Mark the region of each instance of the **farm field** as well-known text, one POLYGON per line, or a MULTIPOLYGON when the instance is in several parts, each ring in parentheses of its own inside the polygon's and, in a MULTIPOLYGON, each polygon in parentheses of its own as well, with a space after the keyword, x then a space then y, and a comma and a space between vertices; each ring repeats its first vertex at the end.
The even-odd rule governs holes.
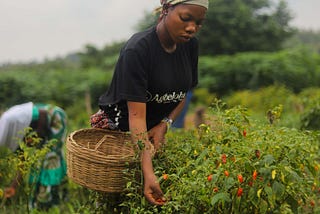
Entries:
MULTIPOLYGON (((29 181, 30 170, 39 170, 40 164, 54 143, 53 141, 41 148, 29 147, 23 142, 19 142, 23 152, 19 153, 12 153, 0 146, 0 213, 9 214, 58 214, 62 213, 79 214, 129 213, 196 214, 200 213, 213 214, 320 214, 320 54, 319 32, 296 30, 288 26, 290 17, 282 1, 275 12, 261 16, 256 15, 271 9, 265 7, 269 1, 229 1, 209 0, 214 2, 208 22, 204 27, 205 33, 199 36, 203 42, 200 49, 198 70, 199 74, 199 83, 193 91, 193 95, 186 119, 184 129, 172 129, 167 133, 166 144, 156 155, 153 160, 155 173, 167 200, 164 206, 158 207, 150 205, 143 196, 142 186, 143 180, 139 165, 124 171, 126 184, 123 192, 118 194, 103 193, 86 188, 66 177, 59 193, 60 204, 51 208, 31 209, 30 203, 35 185, 29 181), (17 170, 21 171, 24 179, 13 198, 4 198, 6 187, 10 186, 17 170), (202 117, 197 114, 201 109, 202 117)), ((15 104, 29 102, 54 104, 64 109, 67 115, 67 135, 82 128, 89 128, 89 117, 99 109, 97 102, 100 96, 109 86, 124 41, 120 41, 97 49, 94 45, 86 45, 82 51, 54 59, 35 62, 0 65, 0 114, 15 104)), ((154 22, 148 15, 141 23, 141 29, 154 22)), ((32 143, 41 140, 32 134, 32 143)), ((139 151, 134 160, 139 163, 139 151)), ((68 150, 64 145, 65 156, 68 150)))
MULTIPOLYGON (((247 108, 239 106, 229 107, 221 101, 216 100, 206 109, 205 122, 198 128, 193 127, 194 114, 191 109, 186 122, 187 126, 185 130, 173 130, 168 133, 166 146, 154 159, 155 170, 162 188, 168 201, 163 207, 150 206, 145 200, 141 192, 141 182, 131 178, 137 172, 133 170, 127 171, 128 181, 125 192, 121 194, 104 194, 81 187, 69 179, 64 183, 68 193, 59 206, 46 211, 40 210, 29 210, 28 205, 29 192, 31 187, 26 184, 22 185, 16 197, 7 200, 2 197, 0 209, 2 213, 63 213, 224 213, 319 213, 320 185, 319 132, 291 127, 285 127, 281 121, 284 108, 280 105, 270 109, 269 114, 253 117, 247 108)), ((9 168, 16 164, 15 157, 8 155, 5 160, 3 154, 0 159, 1 173, 1 182, 0 197, 3 193, 3 182, 8 182, 8 176, 13 176, 9 168)))

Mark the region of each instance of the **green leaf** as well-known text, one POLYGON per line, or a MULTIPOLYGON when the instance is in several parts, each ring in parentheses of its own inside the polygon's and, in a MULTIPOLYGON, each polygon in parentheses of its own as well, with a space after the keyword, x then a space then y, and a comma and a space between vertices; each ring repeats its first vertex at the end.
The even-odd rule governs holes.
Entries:
POLYGON ((126 188, 130 188, 132 184, 132 182, 127 182, 126 187, 126 188))
POLYGON ((248 198, 251 203, 256 207, 258 207, 259 203, 259 198, 258 200, 256 192, 254 188, 250 188, 248 195, 248 198))
POLYGON ((208 149, 206 148, 198 157, 195 164, 198 165, 199 165, 199 162, 204 160, 204 158, 208 153, 208 149))
POLYGON ((272 189, 277 199, 281 199, 285 192, 285 186, 282 184, 278 182, 274 182, 272 186, 272 189))
POLYGON ((211 205, 213 206, 218 202, 220 201, 225 202, 230 202, 231 200, 229 196, 229 194, 225 193, 219 193, 215 195, 211 200, 211 205))
POLYGON ((267 165, 271 165, 275 160, 273 156, 274 155, 266 155, 263 160, 263 162, 267 165))
POLYGON ((268 201, 271 206, 273 207, 274 205, 274 197, 273 192, 271 187, 267 186, 264 188, 264 190, 266 193, 268 197, 268 201))
POLYGON ((267 213, 268 208, 268 204, 265 200, 261 200, 259 205, 259 209, 260 207, 259 213, 267 213))
POLYGON ((231 178, 233 177, 230 177, 226 178, 226 179, 224 183, 226 189, 228 190, 232 187, 233 187, 236 182, 235 179, 231 178))

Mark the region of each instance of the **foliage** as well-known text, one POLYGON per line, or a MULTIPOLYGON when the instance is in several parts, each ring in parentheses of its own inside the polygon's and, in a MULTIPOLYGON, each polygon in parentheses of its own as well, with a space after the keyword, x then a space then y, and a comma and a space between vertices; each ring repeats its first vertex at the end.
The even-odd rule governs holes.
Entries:
MULTIPOLYGON (((154 207, 145 202, 141 195, 135 192, 128 193, 124 205, 129 208, 131 213, 258 213, 309 213, 319 211, 319 168, 319 140, 317 134, 278 126, 276 122, 272 124, 249 120, 246 109, 239 107, 223 110, 223 106, 218 103, 212 108, 210 119, 211 124, 202 125, 199 130, 184 132, 174 132, 169 135, 165 151, 155 161, 155 170, 168 201, 165 205, 160 208, 154 207)), ((279 109, 275 108, 270 111, 279 117, 279 109)))
POLYGON ((301 102, 305 108, 313 107, 320 99, 320 88, 318 87, 309 87, 300 92, 298 95, 300 98, 301 102))
POLYGON ((302 110, 302 104, 300 100, 294 93, 283 86, 275 85, 273 86, 269 86, 255 91, 245 90, 235 92, 228 96, 223 99, 228 105, 230 107, 242 106, 248 109, 249 112, 253 113, 260 113, 265 114, 268 110, 274 106, 283 105, 283 113, 299 114, 302 110))
POLYGON ((301 122, 301 127, 302 129, 315 130, 319 130, 320 128, 320 103, 319 101, 316 105, 311 108, 310 108, 302 115, 301 122))
POLYGON ((23 92, 24 82, 19 80, 17 80, 13 77, 9 77, 5 78, 1 78, 0 80, 0 84, 2 89, 0 92, 0 101, 1 99, 0 105, 0 109, 4 109, 8 107, 8 106, 12 106, 16 104, 18 100, 23 102, 24 101, 23 96, 23 92))
POLYGON ((269 86, 265 88, 262 88, 256 91, 244 90, 235 92, 228 96, 222 99, 227 103, 229 107, 241 106, 246 107, 252 116, 254 118, 259 119, 258 118, 262 119, 267 117, 266 112, 273 106, 281 105, 283 109, 282 116, 283 119, 279 122, 282 126, 300 128, 301 115, 306 107, 302 100, 309 98, 303 97, 299 95, 294 94, 289 90, 282 86, 277 85, 273 86, 269 86))
POLYGON ((111 80, 112 72, 107 72, 97 69, 92 69, 88 70, 55 70, 55 69, 44 71, 36 71, 30 70, 26 71, 20 70, 8 72, 4 72, 0 78, 0 82, 4 87, 0 94, 1 101, 0 107, 4 109, 16 104, 26 102, 30 100, 36 103, 49 102, 64 108, 74 105, 78 105, 79 100, 83 100, 88 92, 92 98, 92 104, 96 105, 98 98, 106 89, 110 80, 111 80), (24 75, 27 71, 28 75, 24 75))
POLYGON ((220 96, 236 91, 245 89, 254 90, 267 86, 277 84, 284 85, 289 89, 296 93, 305 88, 319 85, 320 81, 320 76, 319 55, 304 49, 290 49, 272 53, 254 52, 246 53, 241 53, 231 56, 227 56, 227 55, 214 57, 210 56, 204 56, 199 59, 200 81, 200 87, 208 88, 209 92, 218 94, 220 96))
POLYGON ((81 67, 85 69, 88 69, 92 67, 99 68, 107 70, 109 70, 113 69, 114 65, 115 65, 121 48, 124 44, 124 42, 115 42, 115 43, 108 45, 101 49, 99 49, 94 46, 89 44, 85 46, 84 51, 77 53, 80 57, 81 67))
POLYGON ((52 140, 44 145, 41 144, 42 140, 30 127, 25 130, 25 141, 18 142, 20 149, 13 153, 8 151, 4 148, 2 148, 2 153, 0 156, 0 167, 4 171, 0 171, 7 174, 1 174, 0 178, 2 181, 0 187, 0 191, 2 194, 0 195, 1 201, 0 210, 6 211, 5 206, 7 198, 3 198, 4 188, 9 186, 19 172, 24 180, 20 185, 22 186, 16 194, 16 196, 12 199, 10 199, 10 202, 14 203, 20 200, 25 200, 25 203, 18 203, 19 205, 23 204, 22 208, 25 212, 27 209, 30 213, 29 201, 33 196, 33 194, 35 187, 34 183, 28 182, 30 173, 38 173, 41 167, 42 161, 46 155, 51 149, 54 144, 52 140))
MULTIPOLYGON (((166 205, 161 207, 152 206, 144 198, 142 192, 142 181, 133 179, 129 180, 127 184, 127 190, 119 196, 122 204, 118 205, 119 199, 111 195, 102 195, 96 192, 88 190, 68 181, 69 199, 48 213, 103 213, 107 212, 120 213, 176 213, 306 213, 319 212, 319 166, 319 136, 318 132, 303 131, 279 126, 281 117, 281 106, 269 110, 269 122, 272 117, 273 124, 251 119, 246 108, 238 106, 229 109, 225 104, 217 102, 212 105, 208 114, 208 119, 210 123, 201 125, 199 129, 186 131, 180 130, 168 133, 166 146, 154 160, 155 172, 168 201, 166 205), (101 196, 103 200, 103 205, 99 205, 101 196)), ((28 187, 24 187, 20 196, 14 199, 6 209, 25 210, 28 187)), ((1 161, 1 185, 4 178, 7 185, 9 180, 5 172, 12 172, 7 161, 1 161)), ((302 94, 315 94, 310 91, 302 94)), ((33 153, 29 156, 36 158, 33 153)), ((133 170, 128 172, 136 174, 133 170)), ((9 158, 10 161, 16 158, 9 158)))
POLYGON ((215 94, 210 94, 207 88, 195 88, 193 92, 192 103, 195 103, 197 105, 209 106, 213 101, 216 96, 215 94))
POLYGON ((282 86, 271 86, 255 91, 246 90, 234 92, 230 96, 224 97, 224 101, 228 104, 229 107, 234 107, 239 105, 248 108, 251 114, 254 114, 255 119, 259 115, 266 116, 265 113, 270 108, 273 106, 282 105, 283 107, 283 118, 286 119, 281 121, 281 124, 287 127, 294 127, 309 130, 320 130, 320 123, 319 125, 320 118, 319 104, 320 94, 320 88, 307 88, 302 91, 298 94, 295 94, 289 90, 282 86))
POLYGON ((302 129, 313 130, 319 130, 320 128, 320 101, 319 103, 320 97, 320 88, 310 88, 303 91, 299 94, 299 98, 300 97, 304 107, 304 111, 302 112, 300 126, 302 129))
POLYGON ((314 51, 319 53, 320 51, 320 31, 306 30, 299 30, 290 38, 284 43, 284 47, 287 48, 291 48, 299 46, 307 46, 314 50, 314 51))
POLYGON ((245 1, 247 0, 233 0, 229 1, 219 0, 209 0, 209 8, 206 16, 206 20, 199 34, 199 41, 201 54, 211 55, 232 54, 240 52, 257 51, 276 51, 281 49, 283 41, 284 41, 293 34, 293 29, 289 27, 289 23, 292 17, 284 1, 279 1, 278 5, 273 6, 271 1, 267 0, 245 1))

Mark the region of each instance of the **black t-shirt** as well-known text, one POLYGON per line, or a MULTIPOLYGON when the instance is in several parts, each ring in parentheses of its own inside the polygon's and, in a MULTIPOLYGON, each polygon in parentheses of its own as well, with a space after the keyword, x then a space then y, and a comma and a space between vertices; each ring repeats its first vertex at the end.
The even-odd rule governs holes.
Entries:
POLYGON ((133 35, 121 50, 120 54, 110 86, 106 93, 101 96, 99 100, 99 105, 109 116, 112 121, 116 123, 120 130, 125 131, 129 130, 127 101, 141 102, 146 104, 147 129, 149 130, 156 125, 174 109, 185 96, 187 91, 196 86, 198 82, 197 70, 198 62, 198 44, 196 38, 192 38, 188 43, 178 44, 176 50, 172 53, 167 53, 162 47, 158 38, 155 26, 145 31, 133 35))

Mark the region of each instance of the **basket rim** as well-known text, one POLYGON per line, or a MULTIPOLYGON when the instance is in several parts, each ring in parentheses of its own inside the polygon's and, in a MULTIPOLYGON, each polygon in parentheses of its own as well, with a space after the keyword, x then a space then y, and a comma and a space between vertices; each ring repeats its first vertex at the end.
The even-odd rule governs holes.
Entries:
POLYGON ((66 143, 67 153, 80 157, 94 163, 100 163, 104 161, 110 163, 118 164, 122 164, 130 162, 135 162, 139 161, 135 159, 138 159, 135 151, 134 154, 111 154, 107 155, 104 153, 98 150, 93 148, 89 148, 79 144, 73 139, 73 136, 81 132, 87 132, 87 131, 91 132, 98 131, 102 132, 106 134, 114 134, 122 136, 120 137, 128 138, 128 143, 132 145, 133 150, 136 151, 135 148, 134 144, 132 143, 130 134, 127 132, 114 131, 112 130, 97 128, 84 128, 72 132, 69 135, 66 143), (99 156, 99 160, 95 160, 94 155, 92 155, 92 154, 96 154, 95 157, 99 156), (91 155, 90 155, 86 154, 89 152, 93 152, 91 155))
POLYGON ((100 128, 80 128, 82 129, 75 130, 70 133, 69 136, 72 136, 77 133, 83 131, 97 131, 108 132, 118 134, 129 136, 130 136, 130 132, 129 131, 125 132, 113 130, 100 128))

